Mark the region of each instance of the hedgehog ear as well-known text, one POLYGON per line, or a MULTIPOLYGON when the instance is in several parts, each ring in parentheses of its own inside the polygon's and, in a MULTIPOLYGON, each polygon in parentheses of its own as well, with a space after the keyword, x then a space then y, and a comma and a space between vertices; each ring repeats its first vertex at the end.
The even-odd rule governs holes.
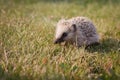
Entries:
POLYGON ((74 32, 76 32, 77 29, 75 24, 72 25, 73 31, 74 32))

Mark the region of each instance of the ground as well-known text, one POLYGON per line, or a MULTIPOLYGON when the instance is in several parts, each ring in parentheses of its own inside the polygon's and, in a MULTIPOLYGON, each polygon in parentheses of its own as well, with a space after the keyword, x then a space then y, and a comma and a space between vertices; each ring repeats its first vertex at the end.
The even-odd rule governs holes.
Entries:
POLYGON ((8 0, 10 1, 4 0, 0 0, 0 80, 120 80, 120 5, 120 0, 86 0, 82 1, 76 0, 75 1, 69 0, 8 0), (67 18, 65 19, 71 18, 78 16, 85 16, 90 18, 94 23, 100 36, 100 46, 95 46, 87 49, 83 48, 85 47, 77 48, 71 45, 63 46, 53 44, 54 37, 55 33, 55 26, 58 20, 62 18, 67 18))

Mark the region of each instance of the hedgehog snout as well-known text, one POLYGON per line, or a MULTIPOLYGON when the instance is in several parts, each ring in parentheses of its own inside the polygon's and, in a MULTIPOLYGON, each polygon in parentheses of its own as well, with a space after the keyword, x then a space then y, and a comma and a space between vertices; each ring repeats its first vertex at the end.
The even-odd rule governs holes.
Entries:
POLYGON ((59 42, 56 40, 54 40, 54 44, 57 44, 59 42))
POLYGON ((64 40, 60 38, 54 40, 54 44, 58 44, 59 43, 64 42, 64 40))

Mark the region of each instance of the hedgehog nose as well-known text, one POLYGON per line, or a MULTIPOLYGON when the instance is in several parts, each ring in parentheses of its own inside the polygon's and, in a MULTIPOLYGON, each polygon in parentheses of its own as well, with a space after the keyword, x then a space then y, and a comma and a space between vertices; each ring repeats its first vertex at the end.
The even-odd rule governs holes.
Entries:
POLYGON ((54 44, 57 44, 58 42, 58 40, 54 40, 54 44))
POLYGON ((56 39, 54 40, 54 44, 58 44, 62 42, 63 42, 65 41, 61 38, 56 39))

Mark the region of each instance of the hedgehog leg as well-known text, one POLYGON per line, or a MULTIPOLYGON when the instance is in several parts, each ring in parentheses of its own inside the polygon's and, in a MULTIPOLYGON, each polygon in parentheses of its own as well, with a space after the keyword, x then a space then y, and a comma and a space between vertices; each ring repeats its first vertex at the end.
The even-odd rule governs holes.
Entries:
POLYGON ((78 48, 84 45, 85 43, 84 44, 85 40, 84 38, 78 38, 76 42, 76 45, 78 48))

